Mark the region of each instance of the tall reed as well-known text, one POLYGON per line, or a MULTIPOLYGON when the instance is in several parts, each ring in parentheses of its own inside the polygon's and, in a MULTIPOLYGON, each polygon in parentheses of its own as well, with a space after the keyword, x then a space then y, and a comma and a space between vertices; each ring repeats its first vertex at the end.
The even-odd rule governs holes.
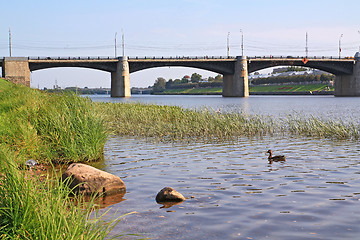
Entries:
POLYGON ((305 117, 300 115, 290 115, 286 117, 277 118, 269 116, 254 115, 250 115, 242 113, 220 113, 205 109, 200 111, 184 109, 176 106, 164 106, 150 105, 135 103, 95 103, 96 109, 104 118, 105 125, 111 134, 150 137, 155 137, 172 140, 200 138, 210 140, 232 139, 239 136, 258 136, 279 134, 284 135, 308 136, 338 139, 359 139, 360 129, 359 123, 355 122, 344 122, 340 120, 328 120, 313 116, 309 117, 305 117))
POLYGON ((50 162, 81 162, 101 159, 103 155, 103 149, 107 135, 102 118, 94 110, 93 105, 90 99, 82 98, 70 93, 59 94, 49 94, 22 86, 13 84, 0 79, 0 142, 4 143, 19 155, 19 159, 34 158, 41 161, 50 162))
POLYGON ((7 239, 95 239, 104 239, 110 237, 109 233, 115 225, 119 223, 120 218, 114 219, 109 219, 104 212, 101 216, 98 211, 93 212, 93 202, 82 202, 82 204, 74 204, 74 199, 69 197, 70 189, 62 182, 57 179, 42 181, 37 180, 35 176, 30 176, 28 171, 19 171, 15 160, 16 155, 12 152, 2 143, 0 146, 0 158, 3 162, 0 166, 0 171, 2 174, 0 178, 0 239, 7 239))

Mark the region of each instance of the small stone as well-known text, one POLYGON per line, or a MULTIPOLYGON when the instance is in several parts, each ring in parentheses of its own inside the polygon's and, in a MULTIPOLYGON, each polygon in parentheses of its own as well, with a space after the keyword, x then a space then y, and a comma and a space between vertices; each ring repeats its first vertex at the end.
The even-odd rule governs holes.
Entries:
POLYGON ((36 160, 30 159, 26 161, 25 164, 27 167, 31 168, 39 164, 35 161, 36 160))
POLYGON ((165 187, 158 193, 156 197, 156 201, 157 203, 168 202, 180 202, 186 200, 184 196, 180 193, 178 192, 174 189, 170 187, 165 187))
POLYGON ((73 188, 76 193, 82 193, 86 194, 97 193, 104 193, 107 195, 121 192, 122 191, 127 191, 124 183, 119 177, 114 175, 85 164, 77 163, 72 163, 63 174, 61 179, 64 181, 68 179, 71 188, 73 188))

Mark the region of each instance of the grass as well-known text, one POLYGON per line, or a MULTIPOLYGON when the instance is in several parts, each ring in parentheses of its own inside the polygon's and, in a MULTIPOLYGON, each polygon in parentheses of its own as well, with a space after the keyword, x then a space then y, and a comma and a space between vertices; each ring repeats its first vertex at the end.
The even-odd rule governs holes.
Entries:
POLYGON ((167 95, 176 94, 221 94, 222 92, 222 88, 193 88, 189 89, 168 89, 161 93, 159 94, 169 94, 167 95))
POLYGON ((307 136, 340 139, 359 139, 360 127, 358 123, 346 123, 340 120, 328 120, 315 117, 311 117, 307 118, 295 115, 290 115, 284 118, 275 118, 268 116, 249 115, 241 113, 218 113, 208 110, 197 111, 189 110, 174 106, 165 106, 147 105, 136 103, 95 103, 97 111, 103 116, 107 128, 111 134, 127 136, 155 137, 163 139, 174 140, 193 139, 195 138, 209 140, 224 140, 233 139, 240 136, 246 136, 248 137, 279 134, 286 135, 307 136))
POLYGON ((84 162, 97 160, 102 158, 103 154, 103 149, 107 135, 106 130, 103 125, 102 119, 95 112, 89 99, 81 98, 71 93, 55 94, 49 94, 22 86, 9 83, 0 78, 0 142, 3 143, 18 154, 18 159, 26 159, 33 158, 45 163, 54 162, 59 162, 63 163, 72 162, 84 162))
MULTIPOLYGON (((321 91, 325 91, 329 85, 325 84, 309 84, 307 85, 268 85, 254 86, 250 86, 249 89, 250 93, 253 92, 306 92, 313 91, 311 92, 321 91)), ((176 94, 221 94, 222 92, 222 88, 195 88, 191 89, 168 89, 161 93, 159 94, 169 94, 167 95, 176 94)), ((330 91, 334 91, 334 88, 331 88, 330 91)))
POLYGON ((69 197, 70 191, 62 181, 49 179, 43 182, 33 177, 29 177, 24 170, 19 170, 19 164, 29 158, 48 163, 90 162, 102 158, 106 137, 110 134, 129 136, 154 137, 166 140, 187 140, 202 139, 214 141, 233 139, 239 136, 258 136, 279 134, 288 135, 320 137, 339 139, 359 139, 360 125, 354 122, 346 123, 339 120, 329 120, 313 117, 289 116, 279 119, 266 116, 248 115, 240 113, 219 113, 209 110, 195 111, 173 106, 162 106, 133 103, 94 103, 87 99, 71 94, 50 94, 12 84, 0 78, 0 157, 1 161, 0 168, 0 239, 107 239, 112 228, 121 219, 109 219, 105 214, 93 213, 92 203, 74 204, 74 200, 69 197))
POLYGON ((81 195, 77 198, 78 204, 74 204, 74 198, 70 198, 70 189, 62 182, 57 178, 45 181, 33 180, 37 177, 30 177, 30 171, 18 170, 15 159, 17 154, 12 153, 4 144, 0 144, 0 158, 3 162, 0 166, 0 171, 2 174, 0 180, 0 239, 95 239, 104 239, 110 237, 109 233, 119 222, 121 218, 113 219, 109 219, 106 212, 102 214, 93 208, 93 201, 83 202, 80 199, 81 195))
MULTIPOLYGON (((306 85, 280 85, 282 86, 276 85, 270 85, 254 86, 250 86, 249 92, 306 92, 313 91, 311 92, 320 91, 324 91, 328 88, 328 84, 308 84, 306 85)), ((334 91, 334 87, 329 90, 334 91)))
POLYGON ((120 218, 114 219, 107 216, 107 212, 100 214, 99 210, 94 208, 94 198, 87 202, 82 201, 82 196, 70 197, 71 189, 54 174, 56 178, 40 179, 31 171, 25 171, 22 163, 29 158, 33 158, 43 163, 52 163, 87 162, 101 159, 103 155, 103 149, 107 135, 103 120, 95 111, 93 103, 88 99, 81 98, 73 94, 48 94, 19 85, 15 85, 0 78, 0 223, 0 239, 109 239, 111 230, 119 223, 120 218))

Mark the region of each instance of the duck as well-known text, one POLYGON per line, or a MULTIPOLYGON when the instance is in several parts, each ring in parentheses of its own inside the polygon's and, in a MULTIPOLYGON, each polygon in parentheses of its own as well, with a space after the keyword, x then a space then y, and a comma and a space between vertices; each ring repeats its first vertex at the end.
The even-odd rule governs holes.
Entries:
POLYGON ((270 154, 269 155, 268 159, 270 164, 272 164, 274 162, 278 162, 282 161, 282 162, 286 161, 286 157, 283 155, 272 156, 272 152, 273 154, 272 150, 268 150, 266 153, 270 154))

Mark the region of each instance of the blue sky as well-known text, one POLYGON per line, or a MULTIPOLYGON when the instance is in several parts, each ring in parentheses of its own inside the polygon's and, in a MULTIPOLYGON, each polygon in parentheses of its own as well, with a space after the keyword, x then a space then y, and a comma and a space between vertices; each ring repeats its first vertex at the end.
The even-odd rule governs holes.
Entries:
MULTIPOLYGON (((323 56, 338 56, 338 46, 341 33, 342 56, 353 56, 360 46, 360 19, 359 15, 360 0, 312 0, 294 1, 286 0, 139 0, 82 0, 64 1, 37 0, 27 1, 14 0, 1 2, 0 43, 0 57, 9 55, 8 41, 9 27, 12 34, 12 56, 114 56, 115 33, 117 32, 118 55, 121 55, 121 32, 125 34, 125 54, 129 56, 223 56, 227 54, 226 45, 228 32, 230 43, 230 55, 241 55, 241 28, 244 35, 244 53, 249 56, 262 55, 289 55, 300 56, 305 54, 305 36, 308 31, 309 55, 323 56)), ((52 87, 55 81, 62 87, 69 86, 110 87, 110 74, 95 70, 71 68, 60 68, 37 71, 31 74, 32 87, 52 87)), ((196 72, 206 76, 217 74, 196 69, 174 68, 158 68, 135 73, 130 76, 132 86, 151 86, 157 77, 180 78, 184 75, 196 72)))

